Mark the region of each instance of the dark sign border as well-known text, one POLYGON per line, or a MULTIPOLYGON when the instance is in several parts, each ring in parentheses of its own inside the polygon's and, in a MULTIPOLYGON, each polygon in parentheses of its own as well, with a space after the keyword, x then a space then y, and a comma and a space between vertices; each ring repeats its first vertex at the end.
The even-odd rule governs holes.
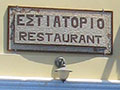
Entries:
MULTIPOLYGON (((10 46, 9 38, 10 40, 9 32, 10 32, 9 28, 10 29, 9 27, 10 23, 9 22, 10 18, 9 17, 10 17, 10 13, 9 12, 10 12, 10 8, 14 8, 18 7, 23 8, 33 8, 37 9, 38 8, 38 9, 53 10, 57 10, 72 11, 79 11, 94 12, 102 12, 104 11, 102 10, 86 10, 72 9, 65 9, 61 8, 63 9, 57 8, 50 8, 37 7, 33 7, 19 6, 8 6, 8 36, 7 39, 8 37, 7 42, 7 50, 10 51, 35 51, 40 52, 38 51, 45 52, 66 52, 70 53, 68 52, 73 53, 81 53, 96 54, 105 54, 102 52, 97 51, 100 50, 104 50, 107 48, 105 47, 101 47, 87 46, 79 46, 75 45, 77 46, 73 45, 59 45, 55 44, 57 45, 52 44, 48 45, 49 44, 41 44, 43 45, 40 44, 36 46, 42 46, 40 47, 47 46, 52 46, 59 47, 57 46, 63 47, 61 46, 68 47, 69 46, 73 48, 78 47, 82 47, 80 48, 84 47, 82 48, 88 48, 86 47, 94 49, 95 52, 91 52, 87 51, 89 52, 84 51, 86 52, 78 51, 63 51, 59 50, 61 51, 57 50, 27 50, 21 49, 17 48, 19 49, 15 48, 10 48, 9 44, 10 46)), ((105 11, 103 12, 108 12, 111 13, 111 52, 106 54, 107 55, 111 55, 113 52, 113 11, 105 11)), ((19 45, 29 45, 27 46, 33 45, 37 45, 35 44, 21 44, 19 43, 19 45)), ((12 44, 17 45, 18 43, 14 43, 12 44)), ((11 41, 14 42, 14 40, 11 41)))

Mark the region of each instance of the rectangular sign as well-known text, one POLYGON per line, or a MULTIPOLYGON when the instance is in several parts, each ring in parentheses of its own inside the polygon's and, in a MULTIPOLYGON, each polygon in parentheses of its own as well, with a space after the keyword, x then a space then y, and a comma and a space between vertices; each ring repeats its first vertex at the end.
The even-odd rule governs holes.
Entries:
POLYGON ((112 27, 113 20, 112 11, 103 11, 83 10, 78 10, 60 9, 42 8, 26 7, 10 6, 8 12, 8 18, 9 16, 8 23, 9 23, 8 30, 8 50, 19 50, 38 51, 47 51, 66 52, 73 52, 90 53, 112 54, 112 33, 113 25, 112 27))

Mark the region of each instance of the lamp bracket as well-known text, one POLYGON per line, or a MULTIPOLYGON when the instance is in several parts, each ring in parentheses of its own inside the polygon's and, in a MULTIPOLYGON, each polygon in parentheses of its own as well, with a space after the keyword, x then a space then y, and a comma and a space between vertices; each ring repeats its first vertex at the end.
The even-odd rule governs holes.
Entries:
POLYGON ((59 68, 66 67, 65 59, 62 57, 58 57, 57 59, 56 57, 55 64, 58 69, 59 68))

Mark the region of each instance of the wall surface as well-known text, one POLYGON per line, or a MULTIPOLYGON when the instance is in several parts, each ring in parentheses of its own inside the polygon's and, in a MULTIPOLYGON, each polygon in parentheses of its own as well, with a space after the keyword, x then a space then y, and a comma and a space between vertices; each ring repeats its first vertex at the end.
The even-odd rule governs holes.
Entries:
POLYGON ((120 35, 120 8, 120 0, 0 0, 0 76, 6 76, 35 77, 46 77, 50 78, 53 77, 57 77, 57 75, 52 71, 56 68, 54 68, 54 60, 59 56, 63 56, 66 60, 67 64, 67 68, 72 70, 73 71, 70 75, 69 78, 89 79, 94 79, 111 80, 119 80, 120 78, 120 41, 119 43, 120 35), (109 10, 113 11, 113 55, 106 55, 108 56, 94 54, 90 54, 62 53, 58 53, 38 52, 8 52, 7 49, 7 23, 8 17, 7 12, 8 5, 12 5, 17 6, 15 5, 22 6, 39 7, 56 8, 75 9, 79 9, 96 10, 100 10, 104 9, 105 10, 109 10))

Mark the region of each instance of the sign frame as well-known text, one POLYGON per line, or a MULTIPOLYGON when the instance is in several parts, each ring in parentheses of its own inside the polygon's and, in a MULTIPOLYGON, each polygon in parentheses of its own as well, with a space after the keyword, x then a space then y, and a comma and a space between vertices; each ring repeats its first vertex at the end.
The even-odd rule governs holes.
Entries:
POLYGON ((33 7, 17 6, 8 6, 8 33, 7 46, 7 50, 10 51, 28 51, 43 52, 62 52, 66 53, 64 52, 71 53, 84 53, 88 54, 86 53, 91 54, 100 54, 111 55, 113 52, 113 11, 109 11, 97 10, 87 10, 71 9, 65 9, 61 8, 63 9, 57 8, 47 8, 37 7, 33 7), (10 41, 11 36, 10 35, 10 9, 12 8, 29 8, 38 9, 53 10, 57 10, 72 11, 78 11, 93 12, 97 12, 102 13, 104 12, 111 13, 111 37, 110 35, 111 39, 111 44, 110 42, 111 46, 110 44, 111 48, 111 51, 109 53, 105 53, 104 51, 106 48, 107 47, 102 47, 86 46, 81 46, 69 45, 71 46, 65 45, 59 45, 55 44, 57 45, 49 44, 51 45, 43 44, 39 45, 33 44, 27 44, 15 43, 15 38, 14 34, 13 37, 14 39, 10 41), (25 49, 27 46, 31 48, 31 47, 35 48, 42 47, 39 50, 35 49, 36 50, 32 49, 34 50, 30 49, 32 50, 28 49, 25 49), (24 49, 21 48, 23 47, 24 49), (50 49, 53 48, 55 49, 50 49))

